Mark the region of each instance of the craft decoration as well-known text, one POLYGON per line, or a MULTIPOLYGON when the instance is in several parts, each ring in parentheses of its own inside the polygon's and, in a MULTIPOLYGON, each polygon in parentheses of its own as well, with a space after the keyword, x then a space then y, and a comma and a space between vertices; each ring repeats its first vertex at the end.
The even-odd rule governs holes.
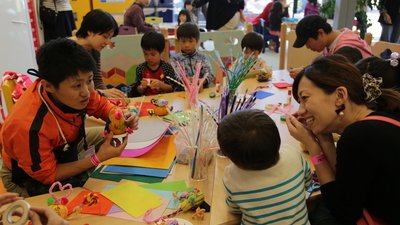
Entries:
POLYGON ((51 196, 47 199, 47 203, 49 207, 53 209, 60 217, 65 218, 67 217, 68 213, 68 208, 65 206, 67 205, 69 201, 67 197, 72 193, 73 189, 71 184, 67 184, 63 186, 62 185, 58 180, 57 182, 53 183, 51 187, 49 188, 49 192, 51 196), (53 193, 53 189, 57 186, 58 186, 59 190, 63 190, 69 187, 69 191, 66 195, 59 198, 53 193))
POLYGON ((172 78, 167 76, 167 78, 184 87, 186 93, 186 97, 187 101, 186 109, 193 109, 197 108, 198 104, 198 94, 201 89, 202 86, 208 76, 208 73, 205 74, 203 78, 200 78, 200 72, 202 67, 202 63, 201 61, 196 64, 196 69, 195 73, 193 77, 187 77, 187 76, 183 68, 185 67, 183 63, 181 65, 179 62, 173 63, 173 67, 176 73, 179 80, 172 79, 172 78))
POLYGON ((123 112, 122 109, 118 108, 112 108, 109 113, 109 117, 106 123, 105 130, 103 136, 103 137, 107 137, 108 134, 111 130, 114 134, 114 138, 119 138, 124 137, 128 134, 134 133, 132 129, 127 127, 125 123, 126 120, 123 112))
POLYGON ((196 211, 193 215, 192 213, 192 218, 195 219, 201 220, 204 219, 205 209, 201 209, 199 206, 196 210, 196 211))
POLYGON ((260 60, 253 57, 253 52, 249 57, 245 56, 244 52, 246 49, 245 47, 242 52, 237 55, 237 61, 231 69, 227 68, 226 65, 228 65, 229 61, 233 59, 232 50, 230 50, 231 54, 230 58, 229 58, 224 65, 219 52, 215 50, 215 53, 219 62, 211 57, 214 61, 222 70, 226 75, 228 82, 228 90, 236 90, 243 81, 248 78, 254 76, 264 73, 260 70, 252 70, 255 72, 250 72, 254 67, 254 65, 260 60))
POLYGON ((207 167, 212 155, 212 150, 219 149, 216 136, 217 128, 216 117, 217 111, 213 107, 209 107, 204 103, 196 110, 186 110, 189 119, 183 124, 173 113, 169 112, 170 115, 175 125, 181 133, 180 138, 175 140, 175 142, 186 148, 189 153, 190 178, 199 181, 207 179, 207 167))
POLYGON ((71 214, 68 218, 68 219, 72 219, 76 218, 82 209, 83 206, 91 206, 96 205, 99 201, 99 199, 98 195, 92 192, 91 192, 86 195, 85 195, 81 204, 81 205, 78 206, 74 208, 71 214))
POLYGON ((168 114, 168 109, 171 110, 173 110, 173 106, 169 107, 168 105, 168 101, 165 100, 161 98, 161 95, 158 95, 156 99, 152 98, 150 102, 154 105, 155 105, 154 112, 157 116, 164 116, 168 114))
POLYGON ((395 67, 399 65, 399 60, 398 62, 399 54, 400 53, 394 52, 392 54, 391 52, 390 59, 390 65, 393 67, 395 67))
POLYGON ((178 194, 179 191, 176 191, 173 195, 175 199, 179 199, 180 201, 179 208, 175 211, 169 214, 152 221, 147 220, 147 217, 151 214, 152 210, 152 209, 147 210, 143 219, 146 223, 156 223, 161 220, 167 219, 177 215, 180 213, 195 209, 199 207, 204 201, 204 195, 199 189, 195 188, 187 192, 182 192, 179 197, 178 194))

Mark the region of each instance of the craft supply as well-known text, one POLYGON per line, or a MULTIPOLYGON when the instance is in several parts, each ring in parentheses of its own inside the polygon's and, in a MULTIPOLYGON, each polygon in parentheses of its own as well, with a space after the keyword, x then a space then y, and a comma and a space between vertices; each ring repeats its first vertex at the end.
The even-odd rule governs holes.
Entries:
POLYGON ((288 91, 287 100, 288 101, 286 101, 289 106, 291 104, 292 96, 292 91, 290 88, 288 91))
POLYGON ((58 180, 57 182, 53 183, 51 187, 49 188, 49 192, 51 196, 47 199, 47 203, 49 207, 53 209, 61 218, 66 218, 68 215, 68 208, 65 206, 67 205, 69 201, 67 198, 72 192, 73 191, 72 186, 71 184, 67 184, 63 186, 62 185, 58 180), (65 195, 61 197, 57 197, 53 192, 53 189, 57 186, 59 191, 61 191, 68 188, 69 192, 65 195))
POLYGON ((209 95, 210 98, 215 98, 216 97, 216 93, 214 92, 210 92, 209 95))
POLYGON ((286 115, 282 115, 280 118, 280 119, 282 122, 286 122, 287 118, 290 116, 286 115))
POLYGON ((221 85, 219 81, 217 81, 216 84, 216 92, 219 93, 220 91, 221 85))
POLYGON ((265 107, 266 112, 267 111, 271 110, 274 106, 274 104, 266 104, 265 107))
POLYGON ((23 200, 18 200, 14 202, 5 210, 5 211, 2 216, 2 224, 5 225, 24 225, 27 223, 29 214, 30 204, 27 202, 23 200), (22 208, 22 214, 20 217, 20 219, 14 222, 12 218, 13 215, 16 210, 20 208, 22 208))

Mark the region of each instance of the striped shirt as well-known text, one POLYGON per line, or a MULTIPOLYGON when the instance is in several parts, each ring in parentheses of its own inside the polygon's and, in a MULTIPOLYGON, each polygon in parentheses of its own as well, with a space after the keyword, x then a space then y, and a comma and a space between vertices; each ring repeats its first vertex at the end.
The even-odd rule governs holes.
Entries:
POLYGON ((225 168, 223 181, 227 195, 225 203, 229 206, 232 213, 243 213, 241 224, 309 224, 305 198, 305 192, 311 185, 312 178, 309 165, 299 152, 289 145, 284 145, 280 152, 280 159, 278 163, 272 167, 265 170, 258 171, 242 170, 233 164, 225 168))
MULTIPOLYGON (((56 3, 57 11, 72 11, 72 8, 70 4, 69 0, 56 0, 55 3, 56 3)), ((43 0, 43 5, 48 8, 55 10, 54 0, 43 0)))

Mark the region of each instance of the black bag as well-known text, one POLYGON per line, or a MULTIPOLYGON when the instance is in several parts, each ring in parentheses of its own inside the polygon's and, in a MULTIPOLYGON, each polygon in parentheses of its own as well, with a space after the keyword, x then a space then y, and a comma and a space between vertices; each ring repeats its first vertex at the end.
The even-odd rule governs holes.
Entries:
POLYGON ((49 24, 55 25, 57 20, 58 13, 56 5, 55 0, 53 0, 55 8, 55 10, 53 10, 44 6, 42 3, 43 0, 42 0, 39 9, 40 13, 39 11, 41 21, 42 21, 49 24))

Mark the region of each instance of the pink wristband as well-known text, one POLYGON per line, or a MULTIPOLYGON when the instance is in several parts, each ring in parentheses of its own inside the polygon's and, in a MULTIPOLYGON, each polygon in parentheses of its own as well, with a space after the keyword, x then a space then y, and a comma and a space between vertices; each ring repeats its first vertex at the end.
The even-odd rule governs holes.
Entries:
POLYGON ((325 162, 327 161, 326 155, 325 157, 324 153, 322 153, 313 157, 311 157, 311 162, 312 160, 313 165, 317 165, 325 162))
POLYGON ((91 163, 95 166, 99 165, 101 162, 98 158, 96 154, 93 154, 90 158, 91 163))

